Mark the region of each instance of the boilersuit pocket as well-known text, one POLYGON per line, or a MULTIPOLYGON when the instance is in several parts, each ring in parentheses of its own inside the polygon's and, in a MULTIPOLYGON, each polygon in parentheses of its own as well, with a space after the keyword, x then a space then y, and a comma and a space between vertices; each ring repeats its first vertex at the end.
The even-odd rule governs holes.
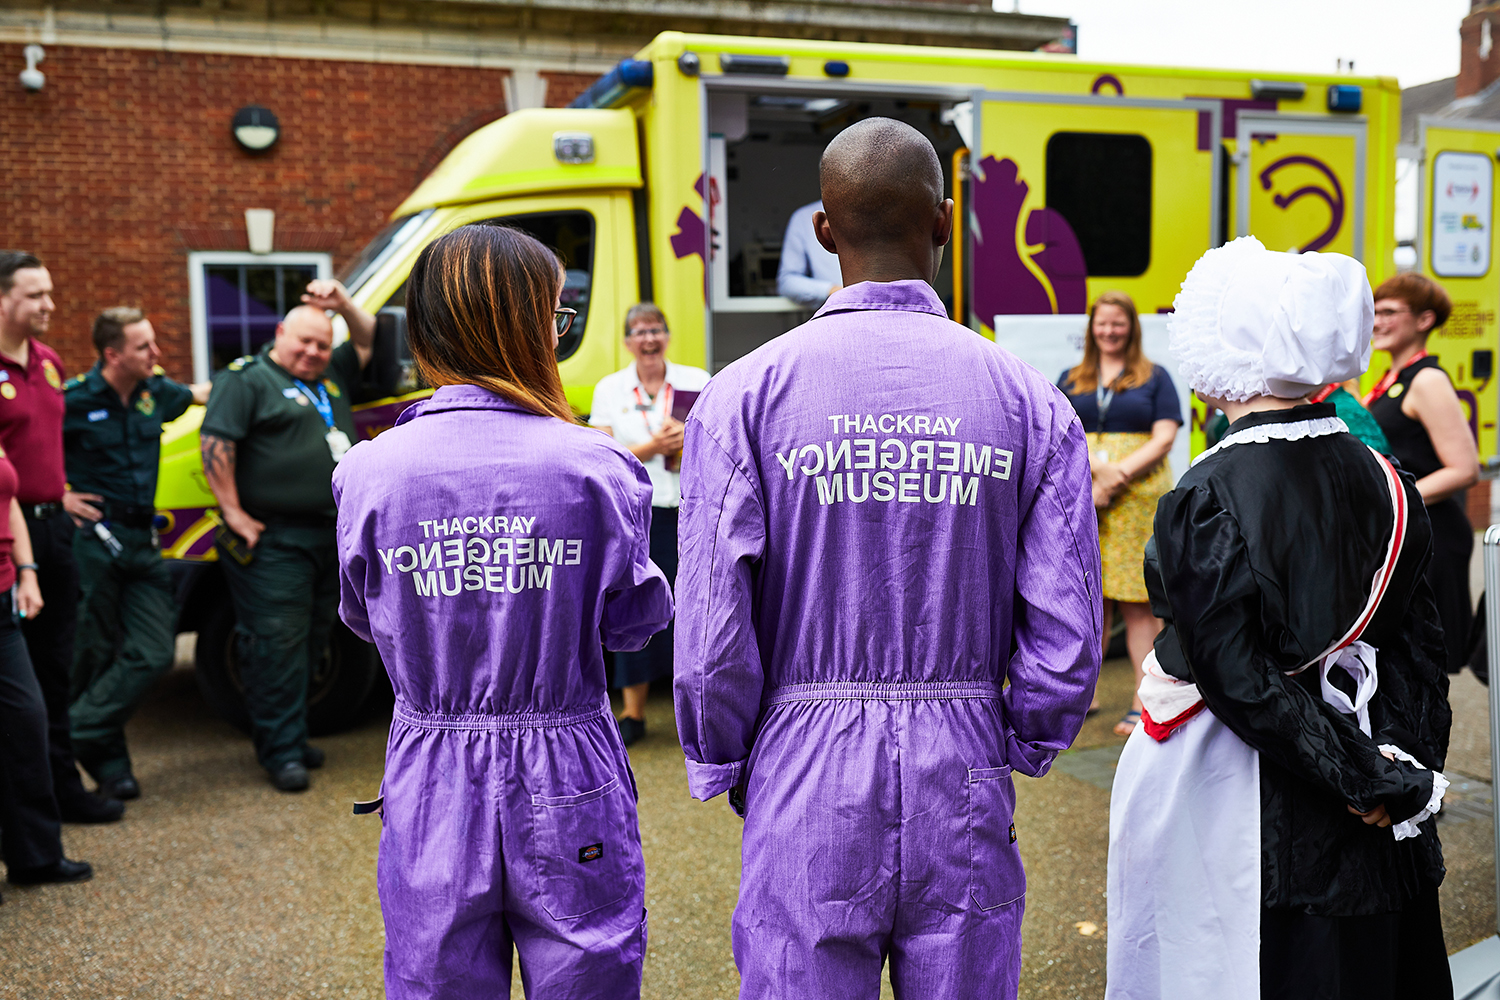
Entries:
POLYGON ((968 833, 971 868, 971 893, 974 903, 982 910, 992 910, 1023 898, 1025 893, 1025 876, 1018 848, 1014 820, 1015 796, 1010 767, 1001 767, 968 769, 968 833))
POLYGON ((541 901, 548 914, 557 919, 581 916, 619 901, 631 891, 633 881, 631 860, 638 852, 630 819, 630 793, 616 776, 603 786, 574 795, 558 796, 532 795, 534 830, 532 845, 539 880, 541 901))

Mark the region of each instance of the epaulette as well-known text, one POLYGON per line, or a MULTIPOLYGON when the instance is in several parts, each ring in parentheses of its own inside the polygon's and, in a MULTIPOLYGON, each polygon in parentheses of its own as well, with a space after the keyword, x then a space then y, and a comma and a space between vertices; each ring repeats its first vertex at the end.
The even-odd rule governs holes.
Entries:
POLYGON ((84 384, 86 380, 86 375, 79 375, 70 379, 65 383, 64 388, 65 390, 80 386, 84 384))
POLYGON ((236 372, 241 370, 256 360, 255 356, 247 355, 235 359, 228 364, 227 370, 236 372))
POLYGON ((159 365, 155 365, 153 368, 153 376, 165 376, 167 373, 163 367, 159 365))

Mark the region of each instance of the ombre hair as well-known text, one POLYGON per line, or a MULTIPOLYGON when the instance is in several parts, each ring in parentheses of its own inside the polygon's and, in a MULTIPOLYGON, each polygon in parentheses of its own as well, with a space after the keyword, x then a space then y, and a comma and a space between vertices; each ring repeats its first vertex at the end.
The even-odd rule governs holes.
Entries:
POLYGON ((412 270, 406 295, 409 350, 423 380, 430 386, 470 384, 482 387, 533 413, 576 422, 563 390, 554 350, 554 305, 562 284, 562 266, 557 255, 531 236, 509 227, 472 223, 439 238, 422 250, 412 270))
POLYGON ((1074 394, 1098 389, 1100 366, 1100 353, 1093 331, 1095 314, 1100 305, 1112 305, 1121 309, 1127 317, 1130 329, 1125 347, 1125 367, 1115 385, 1115 389, 1126 390, 1146 385, 1154 374, 1155 366, 1144 354, 1142 346, 1142 329, 1137 309, 1131 297, 1124 293, 1111 291, 1100 295, 1089 310, 1082 362, 1068 372, 1066 381, 1074 394))

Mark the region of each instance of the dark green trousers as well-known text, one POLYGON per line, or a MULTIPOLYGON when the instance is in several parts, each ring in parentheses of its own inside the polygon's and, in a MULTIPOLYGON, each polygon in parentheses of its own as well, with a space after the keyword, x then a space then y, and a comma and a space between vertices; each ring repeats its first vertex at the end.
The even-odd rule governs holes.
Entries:
POLYGON ((76 758, 90 774, 100 781, 131 772, 131 765, 123 727, 152 686, 173 665, 176 610, 170 574, 161 557, 151 530, 110 526, 124 551, 113 556, 91 529, 74 532, 73 550, 80 577, 81 597, 72 670, 71 734, 76 758))
POLYGON ((271 523, 260 537, 248 564, 241 564, 220 548, 219 555, 237 615, 236 650, 258 761, 270 771, 290 761, 302 761, 307 739, 306 704, 312 665, 324 654, 338 607, 338 567, 334 529, 271 523))

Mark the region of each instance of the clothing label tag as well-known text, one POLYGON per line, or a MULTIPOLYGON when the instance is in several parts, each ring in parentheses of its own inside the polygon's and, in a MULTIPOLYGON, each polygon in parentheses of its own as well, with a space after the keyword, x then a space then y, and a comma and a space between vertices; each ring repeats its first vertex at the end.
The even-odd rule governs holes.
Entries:
POLYGON ((332 457, 336 464, 340 461, 353 445, 346 434, 341 429, 335 428, 328 431, 325 437, 332 457))
POLYGON ((1017 839, 1017 834, 1015 825, 1013 822, 1009 828, 1009 842, 1012 844, 1016 843, 1017 839))
POLYGON ((584 863, 602 859, 603 855, 603 843, 595 843, 597 844, 588 845, 579 849, 579 862, 584 863))
POLYGON ((108 409, 99 409, 88 413, 87 418, 89 422, 97 422, 108 418, 108 409))
POLYGON ((302 397, 302 394, 300 390, 294 387, 287 387, 282 390, 284 397, 290 399, 298 399, 302 397))

